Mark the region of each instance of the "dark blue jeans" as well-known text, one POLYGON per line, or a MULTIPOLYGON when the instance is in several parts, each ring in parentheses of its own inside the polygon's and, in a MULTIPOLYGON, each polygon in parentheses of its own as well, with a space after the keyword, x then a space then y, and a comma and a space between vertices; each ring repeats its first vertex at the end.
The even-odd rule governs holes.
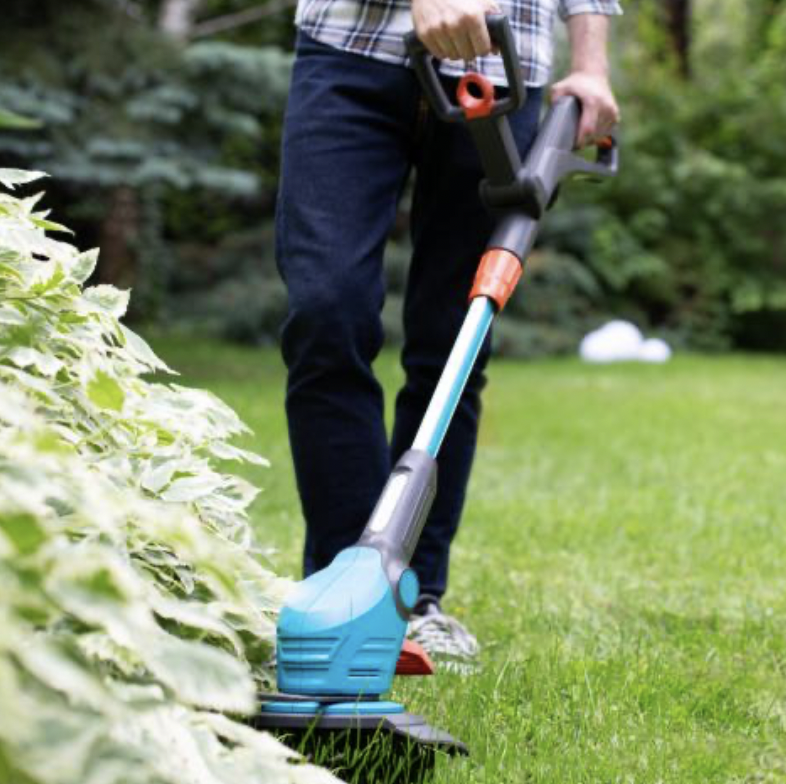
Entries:
MULTIPOLYGON (((356 542, 397 457, 409 447, 466 312, 468 291, 493 224, 479 202, 478 185, 483 172, 466 127, 439 122, 429 111, 412 70, 337 50, 300 35, 285 120, 281 180, 277 211, 277 260, 288 290, 289 310, 282 332, 282 351, 288 370, 286 406, 293 459, 307 529, 303 568, 307 575, 327 565, 338 551, 356 542), (405 294, 402 363, 407 378, 397 397, 392 437, 389 443, 383 416, 383 392, 371 369, 384 341, 380 315, 385 295, 383 250, 396 216, 398 202, 412 168, 416 173, 411 214, 413 252, 405 294)), ((459 522, 476 443, 483 372, 490 350, 485 346, 440 452, 437 497, 413 561, 423 592, 440 598, 447 586, 449 548, 459 522)), ((526 105, 511 121, 522 154, 529 148, 537 129, 541 90, 530 90, 526 105)))

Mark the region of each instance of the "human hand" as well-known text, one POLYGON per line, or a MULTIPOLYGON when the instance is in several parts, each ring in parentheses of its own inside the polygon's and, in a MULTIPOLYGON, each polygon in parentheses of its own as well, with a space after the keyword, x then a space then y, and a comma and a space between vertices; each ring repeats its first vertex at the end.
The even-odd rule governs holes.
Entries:
POLYGON ((446 59, 470 61, 490 53, 492 49, 485 18, 487 14, 500 13, 500 9, 494 0, 412 0, 412 13, 415 33, 432 55, 439 59, 446 59))
POLYGON ((577 134, 576 145, 578 149, 609 135, 620 119, 620 112, 606 74, 583 71, 573 71, 564 79, 554 84, 551 90, 552 102, 568 94, 581 100, 582 112, 577 134))

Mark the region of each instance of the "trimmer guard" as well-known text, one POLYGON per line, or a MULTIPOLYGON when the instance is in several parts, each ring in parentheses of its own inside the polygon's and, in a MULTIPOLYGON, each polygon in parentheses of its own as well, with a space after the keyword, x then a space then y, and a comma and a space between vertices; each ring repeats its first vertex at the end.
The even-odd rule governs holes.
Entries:
POLYGON ((454 738, 447 732, 430 726, 422 716, 406 712, 394 713, 376 713, 336 715, 326 714, 319 709, 310 713, 301 713, 270 711, 261 711, 254 720, 254 726, 259 729, 274 730, 278 733, 288 730, 304 730, 334 732, 338 730, 360 731, 373 734, 384 732, 415 743, 433 747, 437 750, 453 755, 468 755, 468 749, 462 742, 454 738))
POLYGON ((448 733, 429 725, 422 716, 406 712, 400 704, 386 701, 332 702, 329 697, 325 703, 272 702, 282 695, 269 695, 270 702, 263 702, 262 710, 251 722, 256 729, 271 731, 288 745, 317 764, 323 765, 349 784, 418 784, 429 780, 439 755, 469 755, 467 747, 448 733))

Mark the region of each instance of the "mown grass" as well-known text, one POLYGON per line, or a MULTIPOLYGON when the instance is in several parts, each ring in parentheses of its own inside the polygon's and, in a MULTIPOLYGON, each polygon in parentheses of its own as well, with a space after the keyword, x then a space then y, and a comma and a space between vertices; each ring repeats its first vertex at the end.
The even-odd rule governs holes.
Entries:
MULTIPOLYGON (((588 367, 571 360, 530 363, 495 362, 491 370, 477 461, 464 521, 455 548, 447 606, 476 632, 484 647, 482 672, 469 679, 447 674, 397 687, 397 696, 471 746, 470 759, 439 762, 436 782, 636 782, 786 782, 786 361, 751 357, 697 358, 679 358, 667 366, 588 367)), ((253 511, 261 539, 277 548, 280 571, 297 573, 302 530, 283 417, 284 374, 276 352, 166 339, 155 345, 184 374, 185 381, 211 388, 239 411, 258 434, 252 443, 274 463, 270 470, 250 472, 265 489, 253 511)), ((388 392, 401 383, 401 373, 392 354, 386 354, 377 367, 388 392)))

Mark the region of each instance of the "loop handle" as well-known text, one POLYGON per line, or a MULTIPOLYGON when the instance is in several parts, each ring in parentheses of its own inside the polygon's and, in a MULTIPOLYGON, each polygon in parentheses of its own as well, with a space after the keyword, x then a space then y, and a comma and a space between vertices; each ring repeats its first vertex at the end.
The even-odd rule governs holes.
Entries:
MULTIPOLYGON (((522 106, 526 97, 520 63, 509 21, 506 16, 496 14, 485 17, 491 41, 500 51, 503 61, 509 93, 505 98, 493 101, 490 110, 481 117, 494 117, 509 113, 518 109, 522 106)), ((440 119, 447 122, 459 122, 470 121, 475 118, 467 115, 463 107, 452 103, 445 92, 434 63, 435 59, 413 31, 405 35, 405 43, 412 66, 416 73, 426 96, 432 108, 440 119)))

